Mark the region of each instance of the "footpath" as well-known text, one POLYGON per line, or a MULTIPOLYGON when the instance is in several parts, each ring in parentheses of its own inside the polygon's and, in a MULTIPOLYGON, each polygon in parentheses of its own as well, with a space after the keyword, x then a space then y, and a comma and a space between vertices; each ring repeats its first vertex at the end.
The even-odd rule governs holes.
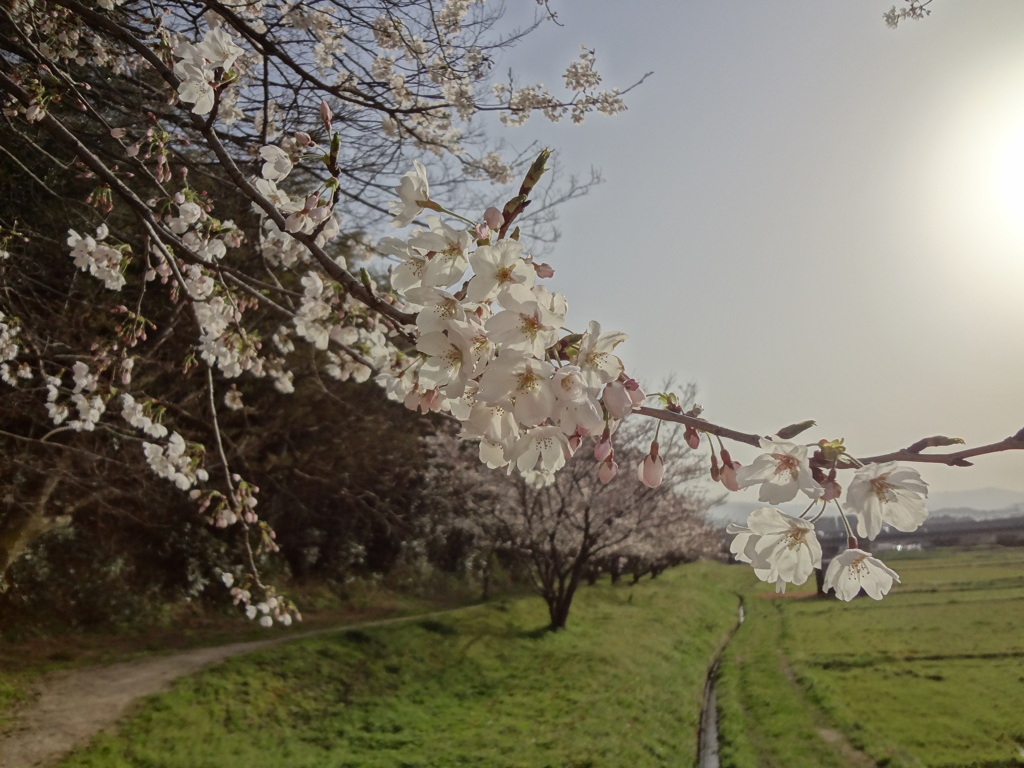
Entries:
POLYGON ((225 659, 299 639, 330 633, 426 619, 449 612, 437 611, 418 615, 343 624, 327 628, 289 634, 262 640, 236 643, 132 660, 103 666, 62 671, 42 678, 33 689, 32 701, 17 712, 13 722, 0 736, 0 768, 46 768, 73 751, 86 745, 97 734, 116 725, 134 702, 143 697, 169 690, 174 681, 225 659))

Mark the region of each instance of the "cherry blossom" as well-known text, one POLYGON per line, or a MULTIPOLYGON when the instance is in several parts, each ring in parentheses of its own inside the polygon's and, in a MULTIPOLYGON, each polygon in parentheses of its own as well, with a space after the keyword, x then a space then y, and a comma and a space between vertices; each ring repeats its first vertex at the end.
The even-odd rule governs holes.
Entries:
POLYGON ((776 584, 778 590, 783 592, 785 583, 803 584, 815 569, 821 566, 821 547, 816 536, 813 524, 803 519, 788 515, 773 507, 760 507, 749 514, 747 527, 731 526, 729 530, 737 536, 732 545, 733 554, 742 553, 746 562, 750 562, 759 578, 764 581, 776 584))
POLYGON ((917 529, 924 521, 928 514, 925 502, 927 494, 927 485, 916 470, 891 462, 882 464, 869 464, 855 473, 848 488, 846 508, 857 515, 857 534, 872 540, 876 537, 885 523, 901 531, 909 532, 917 529))
POLYGON ((226 69, 230 69, 234 62, 243 52, 241 48, 235 45, 231 37, 221 25, 208 31, 201 43, 196 46, 197 51, 211 66, 226 69))
POLYGON ((555 367, 546 361, 537 359, 515 350, 510 350, 503 353, 487 367, 480 380, 479 397, 496 404, 514 413, 517 420, 527 426, 539 425, 548 419, 555 405, 556 396, 549 382, 555 367))
POLYGON ((617 379, 623 371, 622 361, 611 352, 627 338, 624 333, 602 333, 600 324, 596 321, 589 321, 588 330, 584 333, 574 362, 579 366, 585 378, 590 386, 602 386, 617 379))
POLYGON ((748 487, 760 483, 759 500, 772 505, 790 501, 795 498, 798 492, 802 492, 811 498, 822 496, 823 490, 813 479, 807 455, 807 447, 788 442, 771 440, 764 438, 760 440, 760 447, 767 452, 759 456, 748 466, 742 467, 736 471, 736 481, 740 487, 748 487))
POLYGON ((824 577, 823 588, 826 592, 830 589, 834 590, 837 597, 844 601, 850 601, 863 589, 866 594, 876 600, 881 600, 890 590, 894 582, 899 583, 900 579, 897 573, 867 552, 855 548, 845 550, 834 557, 829 564, 824 577))
POLYGON ((263 179, 273 182, 281 181, 289 175, 293 167, 292 160, 282 148, 275 145, 267 145, 260 148, 260 156, 264 161, 261 173, 263 179))
POLYGON ((467 298, 471 301, 480 302, 495 299, 502 303, 504 297, 510 295, 520 301, 528 301, 533 297, 529 289, 533 287, 536 277, 535 271, 526 264, 523 258, 523 246, 516 240, 502 240, 492 246, 481 246, 468 258, 475 273, 467 288, 467 298))
POLYGON ((533 471, 541 472, 541 479, 561 468, 565 463, 569 450, 568 442, 561 430, 553 426, 540 426, 529 429, 517 441, 510 458, 522 473, 533 471))
POLYGON ((541 358, 545 351, 557 341, 560 327, 564 321, 567 310, 563 296, 548 293, 542 286, 536 286, 529 294, 529 300, 521 301, 508 295, 502 303, 505 309, 486 320, 485 327, 491 339, 496 343, 511 349, 519 349, 541 358))
POLYGON ((465 391, 469 380, 475 371, 474 355, 470 339, 453 329, 447 333, 436 331, 421 335, 416 346, 417 350, 429 356, 419 369, 420 382, 430 388, 442 388, 449 398, 460 398, 465 391))
POLYGON ((425 167, 418 161, 414 161, 414 170, 405 174, 396 190, 400 199, 391 205, 390 212, 393 216, 392 227, 404 227, 409 225, 412 221, 424 208, 429 200, 429 185, 427 180, 425 167))

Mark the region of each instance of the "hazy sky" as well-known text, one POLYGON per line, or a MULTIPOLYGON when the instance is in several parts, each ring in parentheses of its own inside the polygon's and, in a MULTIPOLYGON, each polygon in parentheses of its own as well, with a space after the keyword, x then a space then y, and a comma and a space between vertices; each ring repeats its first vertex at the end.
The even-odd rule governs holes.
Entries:
MULTIPOLYGON (((554 0, 563 28, 549 25, 518 49, 514 62, 523 78, 556 88, 560 73, 582 43, 597 50, 598 67, 609 85, 627 85, 648 71, 655 73, 627 97, 628 113, 612 118, 592 117, 583 126, 549 125, 538 119, 505 133, 518 145, 536 137, 555 150, 567 172, 600 168, 607 182, 561 213, 562 238, 549 258, 557 272, 553 286, 570 298, 570 325, 582 331, 589 318, 631 336, 620 349, 631 374, 653 384, 672 374, 697 384, 706 417, 742 431, 770 433, 788 423, 814 418, 819 424, 807 440, 844 437, 854 456, 890 451, 932 434, 960 436, 971 446, 999 440, 1024 426, 1024 3, 1019 0, 935 0, 931 18, 889 30, 881 18, 890 0, 683 1, 554 0)), ((919 467, 935 491, 992 486, 1024 491, 1024 452, 979 458, 974 469, 919 467)), ((755 452, 737 449, 737 457, 746 464, 755 452)))

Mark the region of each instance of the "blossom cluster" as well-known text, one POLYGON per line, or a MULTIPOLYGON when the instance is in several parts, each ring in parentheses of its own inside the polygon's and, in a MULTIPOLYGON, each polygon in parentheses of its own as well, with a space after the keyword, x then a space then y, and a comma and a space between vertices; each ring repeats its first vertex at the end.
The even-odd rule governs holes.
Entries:
POLYGON ((101 224, 96 231, 96 236, 82 236, 74 230, 69 230, 67 243, 72 249, 70 254, 77 268, 87 272, 101 280, 109 290, 120 290, 126 282, 122 272, 124 261, 124 255, 121 250, 105 244, 101 242, 110 234, 105 224, 101 224))
POLYGON ((166 444, 144 442, 142 447, 145 458, 155 475, 171 481, 181 490, 186 491, 193 487, 196 483, 205 481, 209 478, 206 470, 199 466, 201 459, 195 448, 191 448, 178 432, 171 432, 166 444))
POLYGON ((20 345, 18 339, 18 324, 15 318, 10 318, 0 311, 0 376, 7 384, 15 385, 17 372, 11 368, 11 362, 15 361, 20 351, 20 345))
POLYGON ((778 591, 784 591, 787 584, 802 585, 815 570, 822 568, 822 551, 814 525, 830 501, 836 505, 849 534, 849 548, 832 560, 825 573, 824 589, 833 589, 842 600, 850 600, 861 590, 878 600, 899 580, 898 575, 869 553, 857 548, 850 518, 854 518, 858 535, 872 540, 887 526, 906 532, 915 531, 927 517, 926 503, 927 485, 916 470, 893 462, 866 464, 856 469, 847 489, 845 506, 840 504, 841 488, 836 480, 834 468, 839 463, 834 444, 824 446, 809 457, 807 446, 781 440, 761 439, 762 453, 749 466, 737 466, 735 480, 737 488, 759 486, 759 501, 778 505, 802 496, 810 501, 803 517, 791 516, 770 505, 752 511, 745 526, 729 525, 729 532, 735 536, 730 547, 736 559, 750 564, 760 580, 775 584, 778 591), (821 468, 831 464, 834 469, 826 475, 821 468))
MULTIPOLYGON (((410 311, 416 312, 415 357, 401 372, 379 376, 390 397, 414 409, 450 411, 462 424, 462 437, 479 441, 479 459, 489 467, 516 469, 536 483, 545 485, 589 435, 599 439, 596 457, 602 464, 602 479, 610 480, 617 469, 609 438, 619 421, 643 401, 644 393, 625 374, 623 364, 613 352, 626 335, 605 331, 593 320, 582 334, 562 334, 568 306, 565 296, 550 291, 540 282, 554 273, 548 265, 536 263, 520 241, 506 236, 506 213, 490 207, 473 229, 455 227, 436 216, 427 216, 427 228, 415 227, 408 239, 384 238, 380 248, 399 262, 392 272, 391 285, 410 311)), ((396 188, 399 199, 392 204, 393 226, 407 227, 426 210, 443 211, 431 198, 425 168, 417 163, 396 188)), ((539 177, 543 161, 533 171, 539 177)))
POLYGON ((230 69, 243 50, 234 44, 229 34, 218 26, 208 31, 201 43, 195 44, 185 41, 175 47, 172 54, 179 59, 174 68, 174 73, 181 81, 178 87, 178 94, 182 100, 193 104, 191 111, 199 115, 207 115, 213 110, 215 99, 215 85, 218 81, 217 70, 225 71, 230 69))

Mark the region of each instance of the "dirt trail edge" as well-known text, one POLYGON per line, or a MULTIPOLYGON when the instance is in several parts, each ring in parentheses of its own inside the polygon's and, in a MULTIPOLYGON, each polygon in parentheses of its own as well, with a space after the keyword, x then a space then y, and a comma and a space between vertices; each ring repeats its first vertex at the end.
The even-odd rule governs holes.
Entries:
POLYGON ((85 746, 95 735, 117 723, 131 704, 142 697, 169 690, 174 681, 227 658, 303 638, 356 629, 427 619, 451 611, 437 611, 418 615, 353 623, 266 639, 191 650, 170 655, 149 657, 111 665, 65 671, 44 677, 35 688, 36 699, 17 713, 13 723, 0 737, 0 768, 37 768, 51 765, 77 748, 85 746))

